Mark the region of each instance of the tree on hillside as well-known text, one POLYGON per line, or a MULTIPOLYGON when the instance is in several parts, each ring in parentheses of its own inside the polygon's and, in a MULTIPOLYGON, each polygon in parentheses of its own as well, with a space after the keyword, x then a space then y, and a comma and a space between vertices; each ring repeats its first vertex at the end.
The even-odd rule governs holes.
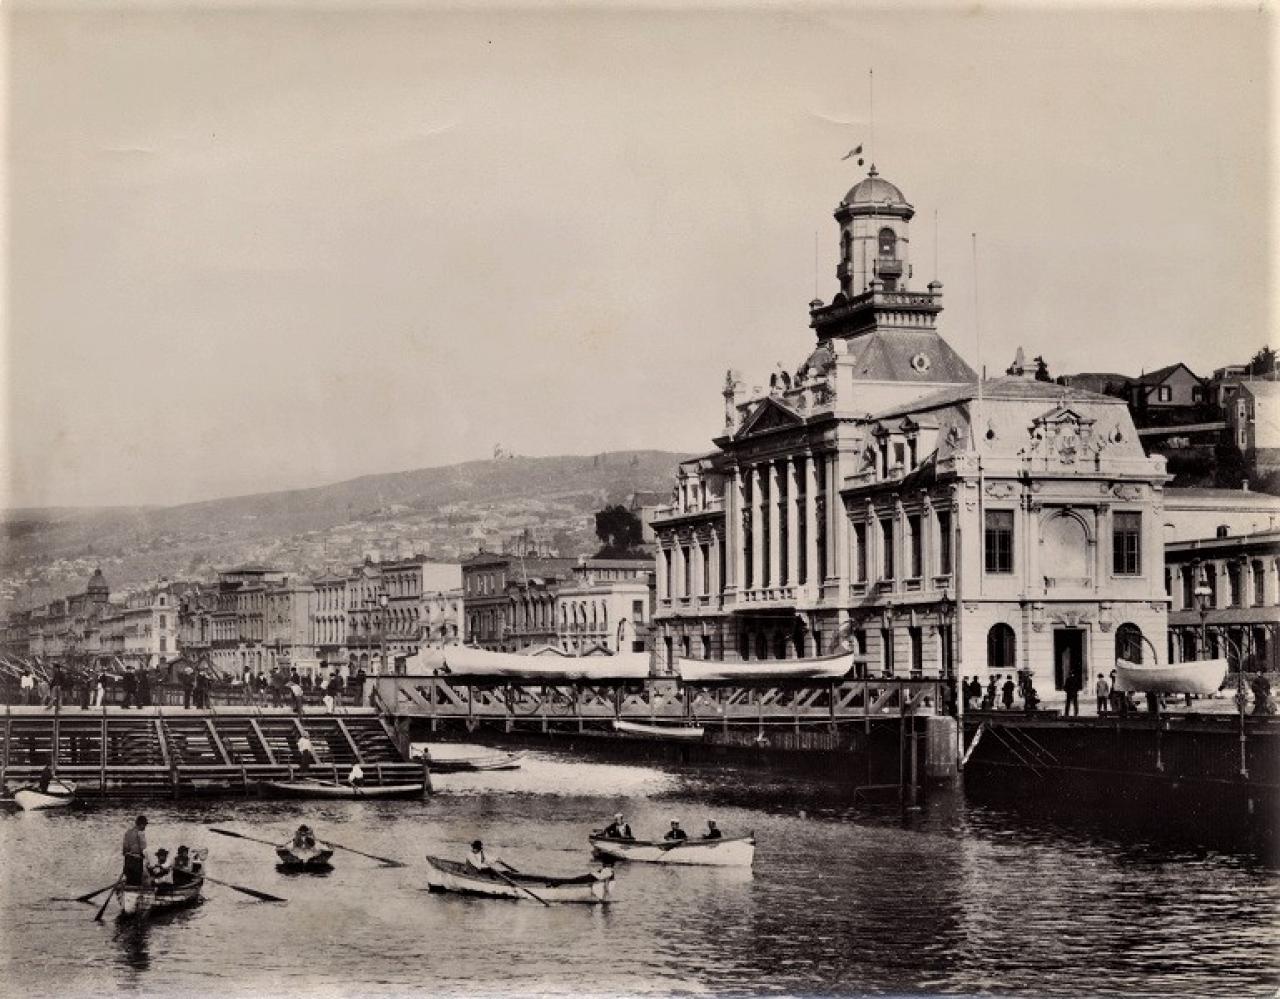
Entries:
POLYGON ((1047 363, 1042 356, 1037 356, 1033 359, 1036 365, 1035 376, 1035 380, 1045 382, 1052 382, 1053 380, 1049 372, 1047 363))
POLYGON ((596 534, 603 546, 600 553, 605 556, 625 553, 641 545, 643 541, 642 524, 638 517, 624 506, 615 504, 606 507, 595 514, 596 534))

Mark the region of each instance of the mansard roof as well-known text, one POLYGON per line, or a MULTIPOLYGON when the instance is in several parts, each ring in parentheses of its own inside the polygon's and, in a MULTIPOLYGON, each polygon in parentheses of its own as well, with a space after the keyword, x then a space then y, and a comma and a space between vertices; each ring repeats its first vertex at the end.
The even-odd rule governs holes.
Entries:
POLYGON ((847 340, 849 354, 853 358, 854 381, 884 381, 929 383, 976 382, 977 375, 935 330, 877 330, 866 335, 853 337, 847 340))
MULTIPOLYGON (((1072 402, 1102 403, 1107 405, 1126 406, 1124 400, 1111 396, 1056 384, 1014 376, 985 380, 982 386, 983 397, 994 400, 1056 402, 1064 406, 1072 402)), ((941 408, 978 398, 978 386, 975 378, 971 383, 946 388, 874 415, 875 419, 887 419, 912 413, 941 408)))

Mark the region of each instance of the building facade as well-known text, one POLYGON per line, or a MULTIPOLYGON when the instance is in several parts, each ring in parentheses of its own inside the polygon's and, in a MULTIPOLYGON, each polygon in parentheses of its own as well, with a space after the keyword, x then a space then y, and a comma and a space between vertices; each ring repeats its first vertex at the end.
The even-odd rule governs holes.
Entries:
POLYGON ((1060 689, 1066 676, 1109 668, 1119 640, 1133 658, 1138 647, 1164 647, 1167 618, 1162 569, 1163 461, 1146 458, 1124 400, 1035 380, 1033 372, 982 383, 937 332, 943 289, 935 280, 922 292, 910 290, 911 267, 904 253, 913 210, 900 191, 872 171, 839 205, 840 290, 831 303, 811 302, 810 325, 818 340, 797 369, 777 368, 767 389, 748 393, 735 371, 725 380, 725 424, 715 452, 680 466, 673 505, 653 522, 658 539, 656 624, 658 659, 668 667, 675 657, 744 660, 800 658, 851 650, 857 669, 878 675, 947 676, 1029 671, 1041 691, 1060 689))

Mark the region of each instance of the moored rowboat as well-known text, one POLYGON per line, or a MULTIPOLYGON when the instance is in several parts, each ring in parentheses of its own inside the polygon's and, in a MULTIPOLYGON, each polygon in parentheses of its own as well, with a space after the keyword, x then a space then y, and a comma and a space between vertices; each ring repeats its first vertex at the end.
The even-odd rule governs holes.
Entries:
POLYGON ((485 771, 499 771, 519 769, 526 754, 522 752, 516 753, 496 753, 484 754, 467 757, 439 758, 426 754, 432 774, 485 771))
POLYGON ((1212 695, 1220 689, 1228 669, 1228 661, 1224 658, 1147 666, 1122 659, 1116 659, 1116 690, 1170 694, 1189 694, 1212 695))
POLYGON ((632 722, 619 719, 613 722, 614 730, 621 732, 637 735, 666 738, 692 740, 699 740, 703 738, 705 731, 704 727, 695 725, 681 726, 660 725, 632 722))
POLYGON ((328 871, 332 869, 331 858, 334 851, 320 844, 311 848, 295 847, 290 844, 277 847, 276 851, 280 861, 278 867, 287 871, 305 872, 328 871))
POLYGON ((47 791, 40 791, 38 787, 24 787, 15 791, 13 796, 15 803, 25 810, 42 810, 68 806, 74 801, 75 783, 55 780, 49 783, 47 791))
POLYGON ((589 839, 595 853, 599 856, 615 860, 702 866, 750 867, 754 859, 755 844, 754 833, 743 836, 712 839, 694 839, 667 841, 622 840, 593 835, 589 839))
POLYGON ((607 870, 598 875, 592 873, 571 877, 559 877, 515 872, 501 876, 488 871, 478 871, 466 864, 427 855, 428 869, 428 888, 434 892, 451 892, 469 895, 514 900, 598 904, 611 901, 613 882, 612 872, 607 870))
POLYGON ((424 790, 424 783, 353 786, 349 784, 338 784, 319 781, 263 781, 262 786, 285 796, 309 798, 364 799, 378 798, 382 799, 422 797, 424 790))
POLYGON ((201 891, 204 881, 202 876, 185 885, 120 886, 115 890, 120 907, 119 918, 125 920, 141 918, 192 906, 202 901, 201 891))

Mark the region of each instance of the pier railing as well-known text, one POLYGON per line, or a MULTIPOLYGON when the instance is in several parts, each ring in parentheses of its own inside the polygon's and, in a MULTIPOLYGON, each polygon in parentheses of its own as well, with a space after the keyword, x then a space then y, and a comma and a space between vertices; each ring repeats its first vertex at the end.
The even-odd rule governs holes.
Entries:
POLYGON ((935 713, 945 701, 947 681, 939 679, 884 678, 872 680, 736 683, 683 683, 676 680, 547 682, 532 680, 485 679, 432 676, 382 676, 373 678, 372 704, 395 718, 424 718, 434 721, 503 722, 506 727, 571 723, 579 727, 621 721, 730 727, 805 726, 866 722, 875 717, 935 713))

